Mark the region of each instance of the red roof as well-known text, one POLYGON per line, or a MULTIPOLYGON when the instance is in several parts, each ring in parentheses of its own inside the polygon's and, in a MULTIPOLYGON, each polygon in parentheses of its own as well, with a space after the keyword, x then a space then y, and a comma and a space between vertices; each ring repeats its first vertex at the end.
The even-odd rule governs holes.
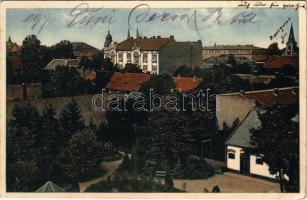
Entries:
POLYGON ((172 77, 176 87, 176 90, 180 92, 188 92, 194 90, 203 80, 203 79, 192 77, 172 77))
POLYGON ((270 69, 278 69, 284 67, 286 65, 291 65, 295 68, 299 68, 298 67, 299 60, 297 56, 273 56, 272 58, 271 56, 263 66, 263 68, 270 69))
POLYGON ((298 102, 299 94, 299 90, 300 89, 292 87, 294 88, 279 88, 274 91, 274 89, 270 90, 266 90, 250 92, 245 92, 244 97, 250 98, 254 98, 258 103, 265 107, 270 107, 274 105, 278 105, 285 106, 293 104, 298 102))
POLYGON ((138 73, 127 73, 115 72, 112 77, 108 84, 107 83, 107 88, 112 90, 125 91, 129 91, 131 92, 136 91, 140 88, 142 84, 150 79, 150 75, 146 74, 138 73))
POLYGON ((156 37, 154 38, 139 38, 133 39, 135 38, 130 38, 124 41, 119 43, 116 48, 117 50, 122 51, 127 50, 127 51, 132 49, 135 46, 140 47, 141 50, 158 50, 163 46, 170 41, 170 38, 166 38, 156 37))

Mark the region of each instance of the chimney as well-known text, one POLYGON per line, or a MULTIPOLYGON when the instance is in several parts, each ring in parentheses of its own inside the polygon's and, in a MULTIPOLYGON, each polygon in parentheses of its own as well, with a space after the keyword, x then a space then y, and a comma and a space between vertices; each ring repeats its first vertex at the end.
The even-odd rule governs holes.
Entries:
POLYGON ((181 76, 179 75, 177 75, 177 77, 179 80, 181 76))
POLYGON ((174 36, 172 34, 170 37, 171 40, 174 40, 174 36))
POLYGON ((193 82, 197 81, 196 80, 196 76, 193 76, 193 82))
POLYGON ((244 90, 240 90, 240 96, 243 97, 245 93, 245 91, 244 90))
POLYGON ((273 91, 274 96, 278 96, 278 89, 276 88, 274 88, 273 91))

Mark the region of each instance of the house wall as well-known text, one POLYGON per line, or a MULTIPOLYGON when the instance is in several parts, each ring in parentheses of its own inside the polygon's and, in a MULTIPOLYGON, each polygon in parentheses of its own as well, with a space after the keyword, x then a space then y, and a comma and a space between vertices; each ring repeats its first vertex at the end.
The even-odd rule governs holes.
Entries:
POLYGON ((159 57, 160 55, 159 66, 160 72, 158 73, 163 73, 172 75, 175 70, 182 65, 186 65, 188 67, 193 67, 200 66, 202 63, 202 45, 201 41, 195 42, 177 42, 173 40, 169 42, 159 50, 159 57))
POLYGON ((272 178, 276 178, 276 175, 274 175, 270 174, 269 170, 269 166, 265 163, 264 162, 261 166, 261 164, 256 164, 256 157, 255 155, 251 155, 250 158, 250 173, 253 174, 267 177, 272 178))
POLYGON ((218 128, 221 129, 223 128, 223 123, 225 122, 227 126, 232 126, 233 123, 238 117, 241 122, 243 120, 247 113, 255 107, 256 103, 254 99, 244 98, 242 98, 239 94, 236 94, 232 95, 216 95, 216 107, 217 105, 216 114, 218 124, 218 128))
POLYGON ((242 148, 230 146, 227 146, 227 152, 226 156, 227 162, 227 168, 234 170, 240 171, 240 152, 242 149, 242 148), (235 152, 235 159, 232 159, 228 158, 228 154, 229 150, 234 150, 235 152))

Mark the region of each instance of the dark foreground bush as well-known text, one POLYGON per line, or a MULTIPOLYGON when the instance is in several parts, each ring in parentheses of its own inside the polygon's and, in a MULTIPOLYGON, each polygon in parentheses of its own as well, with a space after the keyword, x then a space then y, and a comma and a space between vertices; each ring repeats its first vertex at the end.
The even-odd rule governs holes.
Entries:
POLYGON ((205 179, 213 176, 214 174, 214 169, 204 160, 200 160, 196 158, 192 157, 188 157, 185 161, 186 162, 180 162, 182 161, 178 160, 175 166, 171 171, 171 174, 173 178, 184 179, 205 179))
POLYGON ((141 176, 130 176, 126 175, 128 176, 115 176, 112 178, 107 179, 109 180, 99 182, 99 183, 92 185, 85 191, 87 192, 181 192, 183 191, 173 188, 171 188, 165 185, 163 185, 158 181, 151 177, 141 176))

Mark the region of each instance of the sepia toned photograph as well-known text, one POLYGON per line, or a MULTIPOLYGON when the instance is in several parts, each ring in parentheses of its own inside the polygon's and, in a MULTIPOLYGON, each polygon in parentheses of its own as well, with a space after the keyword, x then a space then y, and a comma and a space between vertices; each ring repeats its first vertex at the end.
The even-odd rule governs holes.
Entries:
POLYGON ((306 3, 302 1, 228 2, 158 2, 154 1, 55 2, 1 2, 1 192, 6 195, 15 194, 30 195, 57 194, 63 197, 69 193, 102 198, 109 194, 119 194, 121 198, 130 198, 137 193, 145 198, 147 194, 170 195, 174 198, 189 198, 188 193, 198 198, 207 198, 213 193, 229 198, 236 193, 244 193, 252 199, 254 194, 291 195, 289 199, 304 198, 306 185, 306 3))

